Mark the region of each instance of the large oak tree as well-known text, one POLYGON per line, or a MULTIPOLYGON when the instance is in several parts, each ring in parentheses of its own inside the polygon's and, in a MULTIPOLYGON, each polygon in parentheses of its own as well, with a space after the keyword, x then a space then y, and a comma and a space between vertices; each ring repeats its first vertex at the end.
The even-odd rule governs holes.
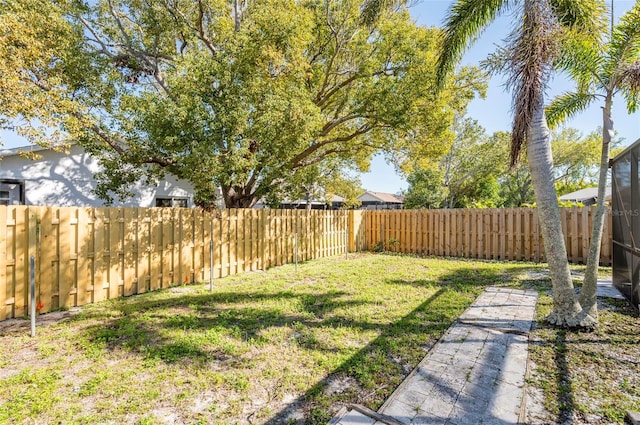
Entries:
POLYGON ((0 91, 0 123, 43 145, 59 140, 76 141, 101 159, 105 171, 98 177, 100 197, 127 196, 132 182, 144 177, 154 180, 167 171, 194 184, 197 203, 206 207, 213 204, 218 187, 227 207, 250 207, 261 197, 286 196, 287 188, 297 189, 316 174, 330 175, 347 169, 366 170, 372 154, 381 150, 397 153, 396 158, 440 154, 453 140, 448 129, 455 109, 461 109, 485 85, 480 73, 464 69, 443 92, 436 94, 432 87, 440 30, 417 27, 399 1, 371 12, 372 3, 354 0, 233 0, 100 0, 95 2, 32 0, 4 0, 0 9, 0 72, 3 87, 0 91))

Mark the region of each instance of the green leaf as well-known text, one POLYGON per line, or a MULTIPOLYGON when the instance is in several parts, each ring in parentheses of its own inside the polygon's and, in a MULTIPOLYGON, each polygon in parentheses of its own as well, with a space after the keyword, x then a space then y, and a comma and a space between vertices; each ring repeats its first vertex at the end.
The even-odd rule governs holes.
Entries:
POLYGON ((599 97, 598 95, 581 92, 565 92, 564 94, 557 96, 545 110, 547 120, 550 126, 553 128, 557 126, 569 118, 586 109, 593 101, 599 97))

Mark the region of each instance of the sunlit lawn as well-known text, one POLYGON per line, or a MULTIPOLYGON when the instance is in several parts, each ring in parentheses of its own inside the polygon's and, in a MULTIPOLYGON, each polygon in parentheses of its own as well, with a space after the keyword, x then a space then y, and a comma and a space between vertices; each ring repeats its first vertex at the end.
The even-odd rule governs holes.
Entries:
POLYGON ((70 321, 39 328, 36 338, 17 332, 0 336, 0 422, 23 423, 302 423, 325 423, 343 403, 361 403, 375 410, 424 356, 427 350, 487 285, 517 285, 521 271, 537 267, 530 264, 467 261, 374 254, 359 254, 348 259, 332 258, 299 265, 298 271, 289 266, 217 280, 212 294, 207 284, 181 287, 88 306, 70 321))

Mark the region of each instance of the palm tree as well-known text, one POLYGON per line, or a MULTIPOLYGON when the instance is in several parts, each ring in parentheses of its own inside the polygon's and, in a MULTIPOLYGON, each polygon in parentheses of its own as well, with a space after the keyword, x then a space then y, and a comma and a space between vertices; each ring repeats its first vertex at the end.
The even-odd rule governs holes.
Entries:
POLYGON ((560 42, 565 31, 581 31, 596 37, 602 25, 602 3, 594 0, 459 0, 451 8, 445 21, 442 51, 439 59, 437 72, 439 87, 443 87, 467 47, 496 16, 518 6, 522 16, 515 21, 519 23, 510 36, 507 61, 509 74, 507 85, 513 92, 513 106, 514 114, 511 143, 511 165, 516 164, 525 145, 532 179, 546 255, 553 287, 554 309, 547 319, 550 323, 560 326, 592 326, 596 319, 584 313, 575 296, 566 253, 552 171, 553 164, 549 132, 544 111, 544 91, 560 49, 560 42))
POLYGON ((579 300, 582 307, 593 317, 597 317, 596 289, 600 250, 605 214, 605 189, 607 184, 610 144, 614 133, 611 113, 614 95, 618 93, 622 94, 627 101, 627 109, 631 114, 637 110, 640 98, 640 5, 637 1, 635 6, 625 14, 617 25, 613 26, 608 43, 595 43, 579 34, 569 34, 565 51, 559 62, 560 68, 568 72, 576 82, 576 90, 557 97, 547 109, 546 114, 552 126, 581 111, 597 100, 603 99, 602 143, 596 212, 594 218, 589 251, 583 285, 579 300))

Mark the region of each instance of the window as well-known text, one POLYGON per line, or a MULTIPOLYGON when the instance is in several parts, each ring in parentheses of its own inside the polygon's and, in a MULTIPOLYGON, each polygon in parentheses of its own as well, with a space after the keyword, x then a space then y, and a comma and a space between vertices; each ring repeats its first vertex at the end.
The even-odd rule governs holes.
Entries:
POLYGON ((156 197, 156 207, 167 207, 188 208, 188 199, 179 197, 156 197))
POLYGON ((9 205, 11 200, 9 191, 6 191, 0 190, 0 205, 9 205))
POLYGON ((23 205, 25 202, 24 180, 8 179, 0 179, 0 205, 23 205))

